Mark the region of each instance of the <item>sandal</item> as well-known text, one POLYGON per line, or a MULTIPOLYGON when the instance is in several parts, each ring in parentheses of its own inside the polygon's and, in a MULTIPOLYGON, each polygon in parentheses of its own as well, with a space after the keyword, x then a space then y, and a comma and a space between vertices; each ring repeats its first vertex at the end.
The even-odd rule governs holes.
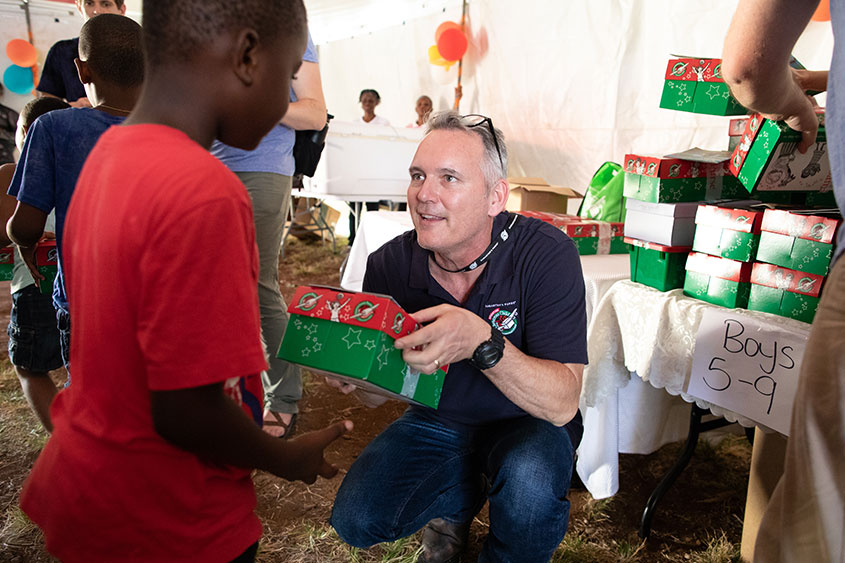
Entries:
POLYGON ((290 438, 295 432, 298 413, 293 413, 289 422, 285 423, 281 415, 287 413, 281 413, 265 410, 263 422, 263 427, 264 431, 273 436, 284 440, 290 438), (269 430, 271 427, 273 430, 269 430))

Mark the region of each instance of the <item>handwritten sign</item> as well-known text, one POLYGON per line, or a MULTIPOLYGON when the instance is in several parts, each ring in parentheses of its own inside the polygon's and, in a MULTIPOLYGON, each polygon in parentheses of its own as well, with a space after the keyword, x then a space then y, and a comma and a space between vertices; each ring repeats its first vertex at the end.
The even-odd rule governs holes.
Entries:
POLYGON ((801 333, 780 328, 751 317, 737 315, 728 310, 706 309, 703 315, 696 339, 691 375, 687 391, 690 395, 730 410, 788 436, 793 401, 797 386, 801 363, 807 338, 807 332, 801 333))

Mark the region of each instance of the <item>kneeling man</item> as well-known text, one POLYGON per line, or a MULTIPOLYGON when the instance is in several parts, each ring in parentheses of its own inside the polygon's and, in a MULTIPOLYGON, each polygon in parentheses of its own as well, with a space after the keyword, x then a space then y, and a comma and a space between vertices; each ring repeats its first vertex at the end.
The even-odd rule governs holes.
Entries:
MULTIPOLYGON (((550 224, 504 212, 509 192, 506 176, 507 151, 502 137, 489 118, 445 112, 433 115, 412 163, 407 198, 415 229, 390 241, 369 257, 363 290, 391 295, 425 327, 395 342, 412 368, 428 374, 450 363, 438 410, 414 405, 368 445, 350 469, 339 490, 331 521, 342 540, 361 548, 407 536, 424 527, 422 562, 457 561, 466 543, 470 523, 485 501, 489 501, 490 529, 479 562, 548 561, 566 532, 569 512, 568 492, 575 450, 583 432, 578 406, 586 349, 585 291, 578 253, 571 239, 550 224)), ((373 404, 377 397, 355 390, 365 403, 373 404)))

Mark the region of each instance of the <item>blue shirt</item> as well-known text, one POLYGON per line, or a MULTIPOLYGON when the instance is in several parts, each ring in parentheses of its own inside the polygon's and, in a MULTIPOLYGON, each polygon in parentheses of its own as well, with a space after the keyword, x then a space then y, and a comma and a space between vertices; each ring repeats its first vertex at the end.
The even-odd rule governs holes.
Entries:
POLYGON ((87 95, 78 75, 74 61, 78 56, 78 47, 79 38, 57 41, 50 49, 47 55, 39 82, 36 90, 64 99, 68 102, 72 102, 87 95))
MULTIPOLYGON (((209 152, 234 172, 268 172, 288 176, 292 176, 295 170, 295 164, 293 154, 293 148, 295 141, 295 130, 278 123, 266 136, 254 150, 248 151, 233 147, 215 140, 209 152)), ((318 63, 316 51, 309 32, 306 50, 302 61, 318 63)), ((296 95, 291 87, 290 92, 290 101, 296 101, 296 95)))
MULTIPOLYGON (((842 33, 845 28, 845 7, 841 1, 830 2, 830 9, 834 38, 833 54, 828 82, 828 90, 826 116, 826 126, 827 148, 831 165, 834 195, 840 211, 845 215, 845 142, 845 84, 845 38, 842 33)), ((834 259, 838 259, 845 251, 845 226, 841 225, 838 230, 834 259)))
MULTIPOLYGON (((364 291, 391 295, 409 313, 444 303, 468 309, 500 329, 510 343, 529 356, 566 363, 587 363, 585 289, 579 256, 572 240, 559 230, 542 221, 523 217, 512 230, 510 240, 495 253, 477 280, 464 304, 458 303, 431 275, 428 262, 429 252, 418 245, 415 231, 409 231, 387 243, 369 257, 363 285, 364 291)), ((528 415, 511 401, 480 371, 465 360, 450 365, 437 411, 419 406, 410 407, 451 427, 476 427, 499 420, 528 415)), ((576 448, 583 429, 579 412, 566 427, 576 448)), ((509 214, 503 213, 495 218, 491 235, 497 235, 504 227, 509 214)))
POLYGON ((54 307, 69 311, 62 271, 62 246, 64 221, 76 183, 88 155, 101 135, 111 126, 121 123, 125 118, 113 116, 92 108, 71 108, 47 113, 39 117, 28 130, 25 144, 8 193, 20 201, 47 213, 55 209, 55 231, 57 239, 58 263, 58 274, 54 284, 53 299, 54 307))

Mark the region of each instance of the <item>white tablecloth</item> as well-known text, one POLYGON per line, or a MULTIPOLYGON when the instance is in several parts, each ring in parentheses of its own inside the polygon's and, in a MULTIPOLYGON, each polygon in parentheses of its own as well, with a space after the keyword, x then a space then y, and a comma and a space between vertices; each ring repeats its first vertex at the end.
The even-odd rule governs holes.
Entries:
MULTIPOLYGON (((686 434, 690 407, 681 400, 652 387, 635 377, 620 388, 616 385, 600 398, 599 402, 592 401, 588 406, 582 398, 582 412, 584 419, 584 435, 579 449, 576 470, 589 491, 596 498, 604 498, 614 495, 618 489, 618 453, 651 453, 664 444, 682 439, 686 434)), ((377 211, 364 213, 341 280, 342 287, 357 291, 361 290, 368 255, 394 237, 414 227, 408 212, 377 211)), ((588 323, 603 297, 617 281, 629 279, 629 256, 624 255, 581 256, 581 261, 585 282, 588 323)))

